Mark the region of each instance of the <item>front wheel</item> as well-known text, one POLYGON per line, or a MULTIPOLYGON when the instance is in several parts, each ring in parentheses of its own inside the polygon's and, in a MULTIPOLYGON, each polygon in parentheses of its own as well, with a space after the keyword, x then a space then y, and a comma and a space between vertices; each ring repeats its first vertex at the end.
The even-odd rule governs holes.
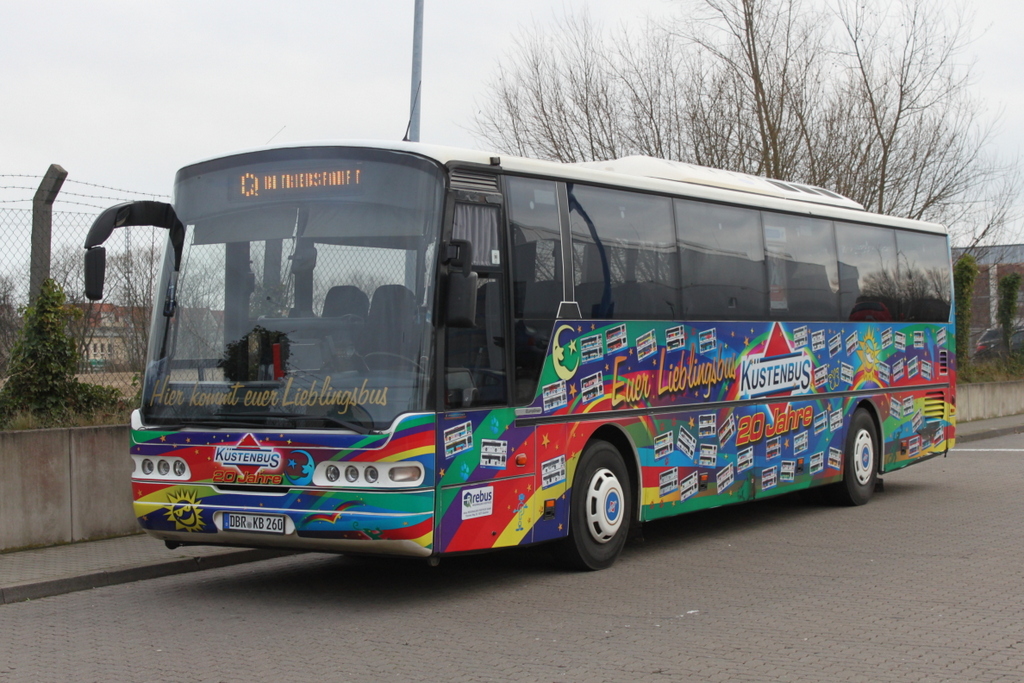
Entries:
POLYGON ((879 449, 879 442, 874 421, 865 409, 857 409, 849 426, 845 447, 843 480, 829 487, 828 492, 833 502, 843 505, 855 506, 867 503, 871 498, 875 488, 877 477, 879 449))
POLYGON ((583 570, 599 570, 611 566, 623 548, 629 528, 632 500, 628 474, 620 454, 615 447, 605 441, 593 441, 584 450, 576 470, 570 495, 569 536, 556 544, 556 554, 561 561, 573 568, 583 570))

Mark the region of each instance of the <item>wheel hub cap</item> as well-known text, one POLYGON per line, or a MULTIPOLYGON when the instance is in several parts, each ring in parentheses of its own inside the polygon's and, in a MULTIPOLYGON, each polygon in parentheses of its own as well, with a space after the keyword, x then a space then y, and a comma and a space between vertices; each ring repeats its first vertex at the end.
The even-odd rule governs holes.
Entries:
POLYGON ((623 515, 622 504, 623 498, 621 485, 615 474, 606 468, 602 468, 594 473, 587 490, 586 509, 587 525, 592 538, 599 543, 607 543, 613 538, 621 526, 623 515))
POLYGON ((859 484, 864 485, 868 484, 871 478, 874 469, 873 444, 870 434, 865 430, 861 430, 857 433, 854 445, 854 456, 853 460, 855 476, 859 484))

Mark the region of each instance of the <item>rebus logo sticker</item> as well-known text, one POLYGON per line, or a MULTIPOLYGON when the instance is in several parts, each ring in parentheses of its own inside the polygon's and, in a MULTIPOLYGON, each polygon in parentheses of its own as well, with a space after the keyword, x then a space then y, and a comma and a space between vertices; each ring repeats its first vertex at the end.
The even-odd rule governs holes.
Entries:
POLYGON ((484 487, 464 490, 461 495, 462 503, 461 507, 462 511, 461 518, 465 520, 489 516, 493 513, 493 486, 484 487))

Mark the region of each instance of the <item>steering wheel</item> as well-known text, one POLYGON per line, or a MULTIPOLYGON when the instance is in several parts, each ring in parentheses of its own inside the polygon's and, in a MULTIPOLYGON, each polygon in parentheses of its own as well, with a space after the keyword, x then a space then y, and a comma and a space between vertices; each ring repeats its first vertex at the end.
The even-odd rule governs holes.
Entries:
POLYGON ((424 368, 414 359, 388 352, 379 351, 363 354, 363 359, 368 367, 376 366, 383 368, 384 366, 370 362, 371 357, 379 357, 382 359, 396 360, 411 366, 420 372, 425 373, 424 368))

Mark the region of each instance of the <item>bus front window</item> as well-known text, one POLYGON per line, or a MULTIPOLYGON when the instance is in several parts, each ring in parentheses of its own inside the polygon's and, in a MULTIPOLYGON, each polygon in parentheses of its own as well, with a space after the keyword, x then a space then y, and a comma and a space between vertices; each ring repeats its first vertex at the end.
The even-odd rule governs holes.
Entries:
POLYGON ((401 413, 426 410, 432 359, 432 313, 434 268, 443 198, 443 178, 437 166, 409 154, 324 147, 268 151, 237 156, 184 168, 176 181, 175 208, 187 230, 173 318, 155 317, 143 398, 143 420, 152 424, 200 423, 210 425, 331 428, 365 431, 385 428, 401 413))

